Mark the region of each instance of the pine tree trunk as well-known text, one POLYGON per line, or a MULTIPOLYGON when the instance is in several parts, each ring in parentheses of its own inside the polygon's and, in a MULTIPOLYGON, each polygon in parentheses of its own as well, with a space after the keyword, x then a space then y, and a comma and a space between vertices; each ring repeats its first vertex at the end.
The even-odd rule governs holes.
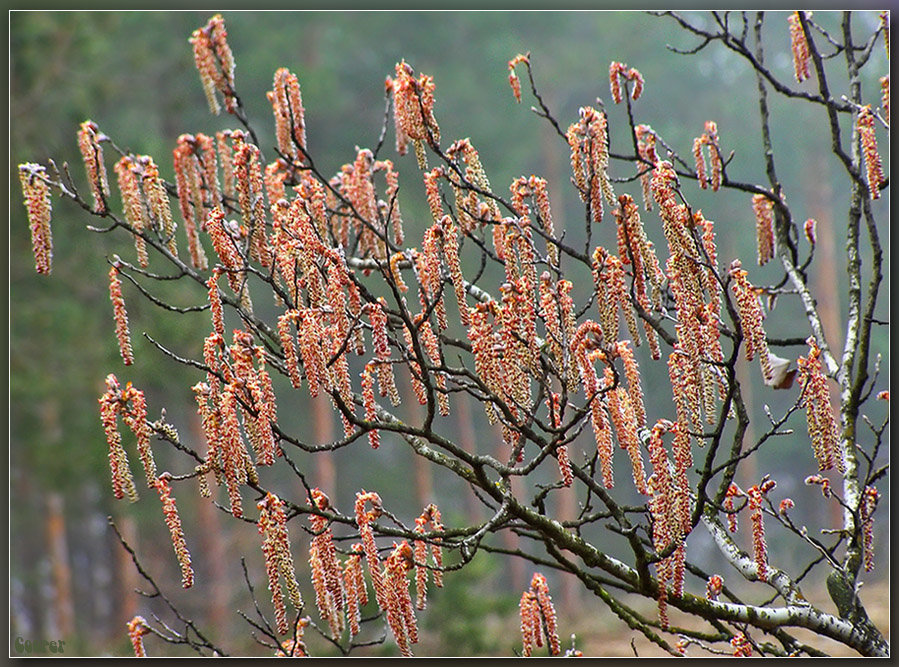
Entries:
POLYGON ((63 498, 59 492, 51 492, 47 498, 46 530, 54 593, 53 602, 53 613, 55 617, 57 630, 61 639, 70 638, 74 632, 74 610, 71 581, 71 572, 66 535, 66 525, 63 498))

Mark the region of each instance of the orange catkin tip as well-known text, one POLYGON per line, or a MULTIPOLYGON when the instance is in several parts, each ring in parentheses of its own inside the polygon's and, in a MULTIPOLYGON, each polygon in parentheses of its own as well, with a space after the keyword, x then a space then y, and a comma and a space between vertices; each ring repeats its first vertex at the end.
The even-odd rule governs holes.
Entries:
POLYGON ((51 204, 49 186, 44 179, 45 171, 43 166, 33 163, 19 164, 19 175, 24 197, 31 234, 33 254, 37 273, 42 274, 51 274, 52 261, 51 204))
POLYGON ((121 355, 125 365, 132 365, 134 360, 130 337, 127 314, 121 288, 121 282, 118 276, 119 271, 116 265, 112 265, 109 274, 109 293, 113 308, 116 332, 116 337, 121 355))

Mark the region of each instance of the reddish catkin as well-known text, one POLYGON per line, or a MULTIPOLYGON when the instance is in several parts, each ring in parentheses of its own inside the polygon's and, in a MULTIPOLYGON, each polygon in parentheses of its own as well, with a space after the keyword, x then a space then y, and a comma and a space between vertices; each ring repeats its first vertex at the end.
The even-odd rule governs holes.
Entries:
POLYGON ((406 572, 412 567, 413 554, 408 542, 404 540, 399 544, 394 543, 394 549, 385 561, 384 577, 386 582, 388 606, 386 610, 387 614, 387 621, 402 655, 406 657, 413 656, 409 645, 418 642, 418 631, 408 584, 406 572))
POLYGON ((830 481, 825 477, 818 475, 812 475, 805 478, 804 483, 807 485, 815 484, 821 486, 822 496, 825 498, 830 498, 832 494, 832 491, 830 487, 830 481))
POLYGON ((619 77, 622 72, 626 69, 626 65, 616 61, 612 61, 609 68, 610 90, 611 96, 615 104, 621 103, 622 99, 619 77))
MULTIPOLYGON (((416 609, 423 610, 426 608, 428 571, 426 563, 427 555, 428 551, 426 542, 422 540, 414 540, 413 545, 413 550, 415 566, 416 602, 415 603, 416 609)), ((418 520, 416 520, 416 530, 424 530, 419 528, 418 520)))
POLYGON ((257 411, 256 418, 245 412, 245 423, 250 422, 254 424, 254 428, 257 432, 256 438, 259 442, 254 442, 254 450, 256 454, 256 465, 264 466, 273 465, 276 455, 277 444, 272 429, 272 425, 277 423, 276 404, 276 398, 270 376, 264 366, 264 359, 261 348, 256 348, 259 365, 256 371, 256 377, 246 384, 253 398, 253 404, 257 411))
POLYGON ((520 613, 523 644, 523 655, 529 657, 534 646, 539 647, 547 644, 550 655, 559 655, 561 651, 558 634, 556 614, 545 578, 541 573, 534 573, 529 589, 523 593, 520 603, 520 613))
POLYGON ((272 596, 272 601, 277 628, 280 634, 286 634, 289 629, 283 595, 279 580, 280 567, 279 562, 279 555, 270 536, 270 532, 273 521, 269 507, 269 497, 273 494, 269 494, 256 505, 259 510, 259 517, 257 521, 258 532, 263 537, 262 549, 268 581, 268 586, 272 596))
POLYGON ((105 135, 101 134, 96 123, 87 119, 80 126, 78 134, 78 144, 86 170, 89 184, 94 200, 93 212, 98 213, 105 213, 107 209, 106 197, 110 195, 101 141, 108 139, 105 135))
POLYGON ((289 378, 293 387, 298 389, 301 385, 301 376, 299 368, 299 362, 295 342, 295 336, 291 327, 291 323, 296 323, 299 317, 299 312, 295 309, 286 312, 278 317, 278 326, 279 336, 284 356, 284 363, 287 370, 289 378))
POLYGON ((144 392, 136 389, 129 382, 122 393, 121 404, 122 419, 135 435, 138 452, 145 472, 148 487, 153 488, 157 477, 156 472, 156 467, 150 444, 151 432, 147 417, 147 407, 144 392), (130 402, 131 408, 126 406, 130 402))
POLYGON ((890 43, 889 39, 890 27, 890 16, 889 12, 885 11, 880 13, 879 17, 880 19, 880 27, 883 29, 884 43, 887 58, 889 61, 890 49, 890 43))
POLYGON ((870 573, 874 568, 874 535, 873 514, 880 496, 876 488, 872 486, 867 486, 864 490, 859 508, 859 520, 862 531, 863 554, 865 571, 870 573))
POLYGON ((247 455, 246 448, 240 429, 236 394, 238 393, 233 382, 225 387, 221 395, 220 407, 221 411, 220 434, 223 450, 224 466, 231 511, 234 516, 239 518, 243 516, 240 485, 248 479, 244 460, 247 455))
POLYGON ((38 274, 50 274, 52 269, 52 247, 51 214, 52 210, 49 187, 45 180, 45 170, 43 166, 33 163, 19 164, 19 174, 30 228, 35 269, 38 274))
POLYGON ((440 221, 444 214, 442 200, 439 187, 439 179, 444 177, 445 173, 442 167, 437 167, 427 172, 423 175, 423 180, 428 204, 434 222, 440 221))
POLYGON ((599 324, 592 320, 587 320, 580 325, 569 343, 570 353, 577 365, 585 396, 591 400, 601 389, 597 373, 588 355, 591 350, 596 350, 603 339, 602 330, 599 324))
POLYGON ((373 172, 384 172, 386 184, 385 196, 387 201, 379 201, 382 218, 386 220, 388 225, 392 232, 394 243, 398 246, 402 246, 404 242, 403 220, 398 197, 399 187, 399 174, 396 170, 391 160, 377 160, 372 167, 373 172))
POLYGON ((603 318, 604 327, 603 332, 606 341, 611 342, 617 341, 619 332, 618 313, 620 311, 625 321, 629 333, 635 344, 639 346, 640 338, 633 307, 630 301, 625 281, 625 274, 621 261, 617 256, 608 254, 602 246, 598 246, 593 258, 594 277, 598 281, 597 285, 605 296, 604 303, 600 307, 605 314, 603 318))
POLYGON ((751 657, 752 653, 752 647, 745 635, 746 634, 740 633, 731 638, 730 642, 733 649, 733 657, 751 657))
POLYGON ((773 375, 765 332, 763 326, 764 314, 753 286, 748 281, 746 271, 742 269, 739 260, 735 260, 731 265, 730 274, 733 279, 732 288, 736 297, 741 326, 743 331, 747 360, 751 360, 754 356, 758 355, 763 374, 767 382, 772 379, 773 375))
POLYGON ((364 555, 362 544, 354 543, 347 559, 344 571, 344 584, 347 596, 347 605, 346 614, 349 622, 350 636, 354 637, 360 633, 361 609, 368 601, 368 595, 363 575, 362 562, 364 555))
MULTIPOLYGON (((800 21, 799 10, 789 15, 788 18, 795 78, 798 83, 810 78, 810 72, 809 68, 810 54, 807 41, 800 21)), ((805 18, 807 19, 811 16, 811 12, 805 12, 805 18)))
POLYGON ((814 337, 809 337, 806 341, 810 349, 807 357, 799 357, 797 361, 799 383, 803 387, 802 402, 806 409, 808 431, 817 462, 820 470, 828 470, 837 465, 842 472, 843 462, 839 452, 839 435, 826 376, 820 359, 821 351, 814 337))
POLYGON ((608 164, 607 124, 605 114, 597 111, 591 107, 583 107, 579 110, 580 120, 569 127, 566 135, 571 151, 571 163, 576 185, 582 200, 590 205, 591 218, 592 222, 601 222, 603 213, 603 197, 614 206, 615 196, 607 174, 608 164))
POLYGON ((748 501, 747 505, 750 511, 750 519, 752 527, 753 557, 756 565, 758 580, 767 582, 767 546, 765 538, 762 503, 765 496, 759 485, 753 485, 747 491, 748 501))
POLYGON ((211 387, 218 388, 220 383, 216 373, 221 373, 225 375, 225 382, 230 381, 230 369, 222 366, 220 352, 225 346, 223 336, 214 332, 204 339, 203 356, 204 354, 204 362, 209 369, 207 376, 207 381, 211 387))
POLYGON ((310 624, 311 620, 309 616, 298 618, 295 626, 294 638, 287 639, 280 643, 280 649, 275 653, 275 657, 308 657, 307 647, 303 639, 305 628, 310 624))
POLYGON ((204 91, 212 113, 219 115, 220 106, 215 93, 216 89, 223 96, 226 110, 230 113, 235 113, 237 108, 237 100, 233 90, 234 82, 234 59, 226 40, 227 34, 222 16, 218 14, 209 19, 205 26, 194 31, 189 41, 193 47, 195 63, 199 72, 204 91))
POLYGON ((574 479, 570 460, 568 450, 566 445, 563 444, 558 446, 556 451, 558 463, 563 484, 566 487, 571 487, 573 483, 574 479))
POLYGON ((201 79, 201 83, 211 112, 218 115, 221 108, 215 93, 217 81, 220 74, 215 62, 215 57, 211 47, 208 30, 196 29, 189 40, 193 48, 195 64, 201 79))
MULTIPOLYGON (((339 349, 342 344, 342 339, 336 336, 333 327, 328 332, 328 338, 330 342, 330 351, 333 363, 330 369, 331 373, 331 384, 330 389, 336 389, 339 395, 339 399, 350 409, 353 404, 352 388, 349 372, 349 366, 346 353, 339 353, 339 349)), ((344 436, 349 438, 354 432, 354 427, 350 420, 341 411, 341 418, 344 429, 344 436)), ((336 397, 332 393, 331 401, 336 411, 339 405, 336 397)))
POLYGON ((140 168, 137 162, 130 156, 124 156, 113 166, 117 176, 118 186, 121 194, 125 219, 132 226, 136 253, 139 263, 143 268, 147 268, 149 263, 145 240, 139 234, 148 227, 145 209, 144 199, 140 185, 140 168))
MULTIPOLYGON (((375 402, 374 389, 374 379, 372 373, 372 363, 367 363, 361 374, 361 380, 362 398, 364 409, 364 417, 366 421, 374 424, 378 422, 377 407, 375 402)), ((370 446, 374 449, 378 449, 380 445, 380 436, 378 428, 369 428, 367 432, 370 446)))
POLYGON ((187 548, 180 519, 174 497, 172 496, 169 481, 172 476, 168 473, 163 473, 156 480, 155 486, 162 502, 164 518, 169 531, 175 553, 181 569, 182 577, 182 587, 187 588, 192 587, 194 578, 190 554, 187 548))
POLYGON ((444 331, 447 326, 445 305, 442 292, 440 251, 443 241, 443 229, 436 221, 425 233, 423 241, 423 251, 417 257, 416 267, 420 285, 419 294, 423 312, 431 307, 431 301, 437 300, 434 308, 439 330, 444 331))
MULTIPOLYGON (((199 132, 196 136, 196 153, 200 163, 204 189, 203 205, 205 209, 221 205, 221 191, 218 176, 215 139, 199 132)), ((197 220, 198 226, 202 221, 202 217, 197 220)))
MULTIPOLYGON (((565 336, 564 340, 570 342, 574 338, 577 326, 573 300, 570 295, 573 285, 571 281, 560 279, 556 285, 556 290, 559 307, 561 322, 561 326, 565 336)), ((572 363, 568 363, 568 375, 567 379, 569 391, 574 391, 577 383, 578 371, 576 364, 572 363)))
MULTIPOLYGON (((416 608, 422 610, 426 605, 428 570, 427 564, 428 544, 424 539, 415 539, 413 543, 416 589, 416 608)), ((441 522, 441 513, 435 504, 429 504, 415 522, 414 532, 419 535, 423 534, 428 523, 431 524, 433 532, 442 533, 444 528, 441 522)), ((435 537, 431 539, 431 557, 435 567, 433 574, 436 587, 442 587, 442 548, 441 544, 442 538, 435 537)))
MULTIPOLYGON (((316 594, 316 604, 322 619, 327 622, 331 631, 331 637, 335 639, 339 638, 345 626, 345 618, 344 614, 345 598, 342 573, 338 559, 331 529, 327 517, 310 514, 310 521, 314 536, 309 547, 309 559, 312 575, 313 586, 316 594)), ((329 498, 316 487, 310 493, 310 502, 321 511, 330 509, 329 498)))
MULTIPOLYGON (((639 437, 637 431, 636 420, 630 400, 623 388, 619 386, 609 392, 608 397, 609 414, 614 425, 620 447, 628 451, 631 461, 634 481, 638 492, 645 495, 649 493, 646 483, 639 437)), ((612 371, 608 367, 606 371, 607 383, 612 371)))
POLYGON ((719 575, 715 574, 710 576, 707 582, 706 593, 707 600, 716 601, 723 589, 723 578, 719 575))
POLYGON ((602 202, 603 196, 610 206, 615 204, 616 198, 607 173, 608 167, 608 152, 607 119, 605 114, 589 108, 582 117, 585 124, 585 133, 589 143, 589 156, 592 173, 591 205, 594 211, 594 221, 599 222, 602 217, 602 202))
POLYGON ((641 95, 644 87, 644 80, 642 74, 635 68, 630 68, 625 64, 620 62, 612 61, 609 69, 610 85, 610 89, 613 101, 617 104, 623 100, 620 87, 620 78, 634 83, 630 95, 631 99, 636 101, 641 95))
POLYGON ((693 147, 693 151, 697 180, 702 190, 708 188, 708 178, 707 178, 705 162, 702 152, 703 141, 703 137, 698 137, 694 139, 693 147))
MULTIPOLYGON (((206 465, 215 472, 216 484, 221 484, 222 446, 219 440, 219 414, 217 405, 213 402, 217 401, 217 396, 214 396, 209 384, 201 382, 192 387, 198 406, 197 413, 201 418, 201 425, 207 445, 206 465)), ((200 481, 205 480, 205 475, 200 475, 200 481)))
POLYGON ((196 226, 202 223, 203 215, 202 180, 199 163, 194 154, 196 146, 196 140, 194 136, 189 134, 183 134, 178 137, 177 147, 173 150, 173 161, 176 189, 179 203, 179 207, 188 237, 191 255, 196 267, 198 256, 196 246, 196 226))
POLYGON ((701 408, 700 397, 700 372, 693 360, 678 347, 669 355, 668 363, 669 369, 669 377, 677 415, 677 422, 681 425, 684 432, 691 430, 701 430, 700 412, 701 408))
POLYGON ((128 463, 128 459, 121 441, 121 436, 118 431, 117 415, 123 406, 123 392, 114 374, 109 374, 105 381, 107 390, 98 400, 100 408, 100 416, 109 449, 108 457, 110 468, 114 498, 119 499, 126 497, 132 502, 137 501, 137 493, 128 463))
POLYGON ((552 355, 559 370, 564 369, 565 359, 562 352, 564 339, 561 326, 557 293, 553 285, 548 270, 541 274, 538 286, 539 300, 539 315, 545 324, 546 338, 549 350, 552 355))
POLYGON ((636 419, 636 424, 637 428, 645 426, 646 422, 645 410, 643 402, 643 391, 641 385, 640 374, 638 365, 629 341, 620 341, 615 344, 616 351, 623 364, 628 384, 627 391, 636 419))
POLYGON ((221 269, 215 268, 206 283, 208 291, 208 299, 213 328, 213 331, 223 337, 225 333, 223 307, 217 284, 218 278, 221 274, 221 269))
POLYGON ((884 117, 888 125, 890 122, 890 113, 889 109, 890 95, 890 79, 889 74, 880 78, 881 94, 881 105, 884 117))
POLYGON ((728 526, 728 530, 734 534, 738 528, 738 511, 734 507, 734 499, 743 493, 736 484, 731 484, 728 488, 723 503, 723 507, 727 516, 728 526))
POLYGON ((509 78, 509 82, 513 92, 516 102, 521 103, 521 88, 520 81, 515 71, 515 67, 519 64, 523 63, 527 65, 529 64, 529 54, 520 54, 520 53, 508 62, 509 78))
POLYGON ((875 134, 875 118, 869 104, 861 108, 857 116, 856 127, 860 138, 866 169, 867 182, 872 199, 878 199, 880 195, 880 187, 885 181, 875 134))
MULTIPOLYGON (((566 444, 559 444, 556 449, 556 455, 563 484, 565 487, 569 487, 573 484, 574 478, 568 451, 566 444)), ((561 394, 552 391, 550 397, 546 401, 549 412, 551 426, 555 429, 561 427, 561 394)))
MULTIPOLYGON (((653 472, 650 481, 651 496, 649 505, 653 520, 652 529, 653 546, 658 553, 673 543, 679 544, 683 536, 681 518, 678 513, 679 508, 678 495, 687 491, 677 489, 671 475, 670 459, 662 440, 662 435, 676 426, 667 420, 659 420, 651 430, 648 446, 653 472)), ((667 606, 667 594, 668 582, 673 580, 675 592, 682 586, 680 567, 674 567, 685 554, 676 552, 664 559, 657 564, 659 618, 663 628, 668 625, 667 606)))
POLYGON ((763 194, 755 194, 752 199, 752 205, 756 220, 756 228, 758 255, 758 265, 763 266, 774 257, 774 224, 773 201, 763 194))
POLYGON ((284 585, 293 606, 298 610, 303 608, 303 602, 296 577, 293 561, 290 551, 290 545, 287 527, 287 519, 283 502, 274 494, 268 493, 263 502, 267 503, 269 515, 266 536, 277 558, 280 576, 284 581, 284 585))
POLYGON ((306 144, 306 134, 304 116, 305 111, 302 103, 300 86, 297 77, 286 68, 279 68, 274 75, 273 89, 267 95, 272 104, 276 127, 276 135, 279 152, 288 158, 296 160, 303 160, 306 144))
POLYGON ((323 348, 324 329, 321 320, 323 315, 318 309, 302 308, 299 312, 299 346, 310 394, 313 399, 317 396, 322 386, 329 387, 331 383, 328 379, 323 348))
POLYGON ((145 619, 139 615, 132 618, 127 625, 128 633, 136 658, 147 657, 143 642, 143 636, 149 633, 150 631, 145 619))
POLYGON ((641 96, 645 83, 643 76, 636 68, 631 67, 627 73, 627 79, 634 83, 631 93, 632 100, 636 101, 641 96))
POLYGON ((547 239, 547 251, 549 262, 552 266, 558 266, 559 258, 559 251, 555 241, 554 227, 548 192, 547 181, 543 178, 532 175, 528 180, 528 185, 533 195, 538 215, 547 239))
POLYGON ((530 353, 532 336, 534 329, 533 310, 532 305, 521 285, 521 280, 513 283, 504 283, 500 289, 502 293, 502 306, 499 314, 500 334, 502 340, 503 362, 508 365, 500 379, 505 395, 513 401, 509 404, 515 406, 512 412, 517 414, 517 406, 525 405, 528 401, 529 379, 525 371, 534 364, 534 356, 530 353))
MULTIPOLYGON (((611 489, 614 485, 613 462, 613 447, 606 400, 602 395, 598 395, 593 398, 591 405, 591 422, 594 432, 602 473, 602 482, 606 489, 611 489)), ((592 350, 587 356, 589 368, 593 368, 593 360, 598 359, 605 361, 605 356, 601 350, 592 350)), ((598 380, 595 386, 599 386, 598 380)))
POLYGON ((396 78, 390 83, 394 96, 394 109, 397 132, 397 149, 400 154, 405 154, 405 147, 408 139, 412 139, 415 145, 420 168, 424 168, 425 164, 422 142, 430 140, 429 136, 439 143, 440 137, 440 130, 433 115, 435 86, 432 77, 422 74, 415 80, 413 68, 403 60, 395 65, 396 78))
MULTIPOLYGON (((378 208, 374 185, 372 181, 373 153, 368 149, 360 149, 353 163, 346 168, 342 185, 347 198, 361 218, 370 225, 375 225, 378 220, 378 208)), ((360 252, 369 253, 381 258, 384 253, 376 248, 376 239, 371 229, 363 224, 362 220, 354 218, 353 223, 360 246, 360 252)))
POLYGON ((687 231, 688 226, 692 224, 685 205, 678 203, 678 195, 676 189, 679 185, 677 175, 670 162, 660 160, 656 164, 652 174, 650 185, 654 199, 659 207, 659 212, 663 222, 663 229, 669 248, 670 255, 683 254, 689 257, 695 257, 694 245, 687 231))
MULTIPOLYGON (((629 195, 621 195, 618 200, 620 205, 616 212, 619 253, 619 258, 623 265, 632 265, 633 289, 637 303, 646 311, 652 310, 654 302, 660 302, 662 276, 657 259, 643 227, 637 205, 629 195), (647 280, 652 289, 652 298, 647 292, 647 280)), ((650 348, 650 354, 653 359, 659 359, 661 354, 657 334, 648 321, 643 321, 643 326, 650 348)))
POLYGON ((202 270, 208 269, 208 261, 197 232, 204 222, 206 211, 213 206, 220 204, 215 155, 210 138, 201 133, 191 138, 190 154, 184 156, 191 166, 189 173, 189 192, 182 196, 181 185, 178 186, 179 202, 184 195, 192 198, 192 210, 186 210, 182 203, 182 212, 188 244, 188 248, 192 264, 202 270))
POLYGON ((523 592, 519 603, 520 627, 522 638, 522 657, 530 657, 534 647, 542 645, 541 628, 541 621, 539 611, 539 606, 535 595, 530 589, 523 592))
POLYGON ((264 172, 263 179, 265 191, 272 208, 273 226, 273 230, 276 229, 277 222, 275 218, 284 211, 276 206, 282 199, 284 204, 288 204, 286 200, 287 196, 285 183, 289 176, 286 162, 281 158, 279 158, 266 166, 264 172))
MULTIPOLYGON (((413 359, 410 359, 408 363, 410 374, 410 378, 413 390, 420 405, 426 405, 428 401, 427 393, 427 389, 422 381, 423 373, 421 365, 413 359)), ((413 335, 407 326, 403 326, 403 332, 407 350, 410 356, 414 355, 413 335)))
POLYGON ((705 130, 704 137, 708 146, 710 165, 711 189, 716 192, 720 188, 723 170, 723 165, 718 140, 717 124, 710 120, 705 122, 705 130))
POLYGON ((629 433, 627 438, 626 447, 631 460, 632 472, 636 488, 642 495, 650 495, 646 480, 641 444, 637 430, 633 426, 636 422, 630 401, 626 393, 622 392, 620 395, 620 399, 622 414, 624 419, 630 426, 628 427, 629 433))
POLYGON ((295 304, 299 299, 299 284, 297 280, 297 259, 296 255, 298 242, 292 236, 289 228, 288 213, 290 206, 284 196, 274 200, 271 207, 272 219, 272 247, 274 255, 274 260, 281 278, 287 289, 290 300, 295 304))
POLYGON ((649 125, 642 124, 635 127, 635 132, 638 143, 638 151, 639 157, 645 162, 640 167, 639 173, 641 184, 642 196, 645 210, 649 211, 652 207, 651 189, 650 185, 653 168, 658 159, 655 148, 656 136, 649 125))
POLYGON ((408 285, 404 282, 400 268, 400 262, 407 262, 408 258, 405 252, 399 251, 390 256, 389 262, 390 276, 396 287, 401 292, 408 292, 408 285))
MULTIPOLYGON (((433 366, 438 367, 442 365, 441 352, 439 340, 427 320, 421 319, 421 313, 415 317, 415 323, 419 325, 419 333, 420 339, 428 355, 430 362, 433 366)), ((436 381, 438 410, 439 414, 443 416, 448 416, 450 412, 448 395, 446 392, 446 375, 441 371, 435 371, 435 377, 436 381)))
POLYGON ((375 367, 379 385, 379 392, 381 396, 388 396, 394 406, 399 405, 400 399, 395 383, 393 368, 390 358, 390 350, 387 326, 388 320, 386 309, 387 302, 383 297, 379 297, 377 302, 366 305, 372 328, 372 344, 374 349, 376 366, 375 367))
POLYGON ((114 263, 109 272, 109 293, 113 308, 116 336, 121 356, 125 365, 132 365, 134 361, 133 352, 131 344, 127 313, 121 289, 121 282, 118 276, 119 270, 114 263))
POLYGON ((354 507, 356 524, 358 526, 363 549, 375 593, 376 600, 380 609, 384 611, 388 608, 387 595, 387 588, 380 566, 380 561, 371 523, 381 515, 381 500, 377 492, 367 492, 363 490, 356 493, 356 499, 354 507), (365 507, 369 502, 373 508, 366 512, 365 507))
POLYGON ((546 637, 548 641, 549 648, 551 656, 560 654, 560 644, 557 629, 557 624, 556 615, 545 577, 539 573, 535 573, 532 579, 531 586, 536 594, 539 607, 545 623, 546 637))
POLYGON ((466 293, 465 284, 462 272, 459 252, 458 229, 449 216, 444 216, 441 220, 441 226, 443 230, 443 249, 445 261, 451 278, 460 313, 460 320, 463 326, 470 326, 469 310, 465 298, 466 293))
POLYGON ((141 159, 143 164, 142 183, 143 191, 145 195, 152 223, 163 235, 168 250, 172 255, 177 257, 178 253, 175 232, 175 225, 172 215, 168 195, 164 183, 159 174, 158 168, 151 157, 146 157, 141 159))
POLYGON ((266 216, 263 193, 264 187, 259 151, 255 145, 243 141, 236 142, 234 160, 237 192, 244 225, 249 231, 250 240, 249 245, 250 256, 264 267, 269 269, 272 260, 271 253, 265 230, 266 226, 265 221, 266 216))
MULTIPOLYGON (((480 303, 470 310, 471 324, 468 330, 468 339, 471 344, 475 367, 475 372, 490 390, 497 394, 500 384, 500 369, 497 351, 497 335, 495 329, 495 319, 491 320, 491 315, 496 315, 497 307, 495 300, 491 300, 485 303, 480 303)), ((496 418, 496 414, 489 403, 485 405, 488 422, 494 425, 496 418)))

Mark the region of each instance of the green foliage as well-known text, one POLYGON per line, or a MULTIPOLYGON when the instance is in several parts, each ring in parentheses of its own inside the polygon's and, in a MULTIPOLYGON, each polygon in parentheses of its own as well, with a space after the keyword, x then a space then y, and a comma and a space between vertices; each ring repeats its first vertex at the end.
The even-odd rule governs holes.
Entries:
POLYGON ((440 644, 435 654, 443 655, 474 656, 507 655, 515 648, 520 649, 520 638, 516 631, 511 648, 508 633, 510 617, 516 615, 520 593, 502 589, 496 584, 498 571, 501 562, 480 551, 464 569, 445 575, 443 588, 429 590, 428 611, 421 615, 425 630, 438 636, 440 644))

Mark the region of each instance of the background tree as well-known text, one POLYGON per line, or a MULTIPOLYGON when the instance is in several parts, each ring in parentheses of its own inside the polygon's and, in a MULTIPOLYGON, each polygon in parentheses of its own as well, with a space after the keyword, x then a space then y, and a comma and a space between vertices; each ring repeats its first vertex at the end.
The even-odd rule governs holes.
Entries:
MULTIPOLYGON (((127 230, 137 245, 110 247, 108 270, 122 359, 167 358, 189 368, 203 425, 176 429, 140 390, 110 375, 101 402, 116 496, 134 496, 141 482, 131 477, 115 422, 121 416, 130 453, 160 496, 185 587, 203 558, 191 557, 173 498, 197 479, 223 512, 258 526, 274 610, 249 619, 261 642, 284 652, 306 650, 309 624, 343 653, 381 640, 385 620, 401 653, 409 652, 418 634, 405 571, 414 570, 420 607, 427 578, 463 576, 478 553, 510 554, 547 572, 568 572, 621 619, 662 649, 811 654, 822 649, 791 631, 799 626, 868 654, 889 650, 858 597, 860 570, 869 568, 886 429, 878 382, 883 258, 875 220, 888 166, 876 167, 877 122, 888 127, 888 82, 882 107, 875 69, 888 18, 862 32, 847 15, 672 15, 699 54, 716 47, 732 51, 756 78, 763 161, 743 178, 739 156, 705 113, 693 132, 665 128, 640 106, 645 75, 615 59, 609 69, 610 96, 565 117, 552 109, 532 78, 541 61, 530 55, 499 59, 517 99, 532 97, 544 127, 547 180, 508 166, 509 195, 475 140, 448 138, 443 87, 402 61, 389 74, 381 128, 372 122, 372 149, 356 148, 336 176, 316 158, 306 82, 278 69, 269 97, 275 112, 274 140, 255 128, 233 73, 223 21, 213 18, 191 40, 210 108, 228 113, 238 132, 183 135, 177 139, 174 177, 166 181, 167 162, 108 138, 104 124, 84 122, 78 137, 89 187, 58 162, 21 165, 38 271, 49 270, 46 186, 104 219, 95 231, 127 230), (818 112, 845 182, 847 296, 843 351, 826 337, 826 303, 816 304, 812 272, 817 244, 829 230, 808 220, 780 166, 772 90, 794 106, 818 112), (127 333, 123 287, 190 321, 133 345, 127 333), (308 392, 315 407, 334 403, 338 430, 315 429, 286 410, 308 392), (744 270, 721 245, 725 237, 751 238, 762 270, 744 270), (767 66, 764 28, 790 37, 794 60, 767 66), (834 611, 809 604, 798 586, 825 573, 834 611), (795 540, 794 563, 767 548, 764 522, 795 540), (809 487, 782 492, 794 480, 772 465, 788 447, 809 487), (418 455, 416 495, 386 480, 413 459, 418 455), (696 202, 719 218, 756 219, 754 234, 713 226, 696 202), (333 485, 333 470, 360 483, 329 498, 314 487, 333 485), (449 521, 444 499, 467 494, 477 501, 449 521), (819 491, 837 511, 821 520, 806 509, 819 491), (477 437, 467 437, 449 415, 468 409, 477 437), (349 472, 368 440, 371 476, 349 472), (424 193, 411 157, 390 156, 388 129, 396 134, 396 152, 417 155, 424 193), (558 154, 571 159, 572 176, 560 174, 558 154), (638 607, 639 596, 657 601, 657 614, 638 607), (745 517, 735 535, 726 530, 740 513, 745 517), (742 365, 757 356, 761 371, 742 365), (717 557, 703 555, 714 541, 717 557)), ((147 632, 200 651, 234 652, 190 619, 191 601, 175 601, 132 552, 172 622, 133 618, 128 630, 137 653, 147 632)), ((561 651, 546 577, 529 572, 518 586, 524 654, 546 641, 551 652, 561 651)))

